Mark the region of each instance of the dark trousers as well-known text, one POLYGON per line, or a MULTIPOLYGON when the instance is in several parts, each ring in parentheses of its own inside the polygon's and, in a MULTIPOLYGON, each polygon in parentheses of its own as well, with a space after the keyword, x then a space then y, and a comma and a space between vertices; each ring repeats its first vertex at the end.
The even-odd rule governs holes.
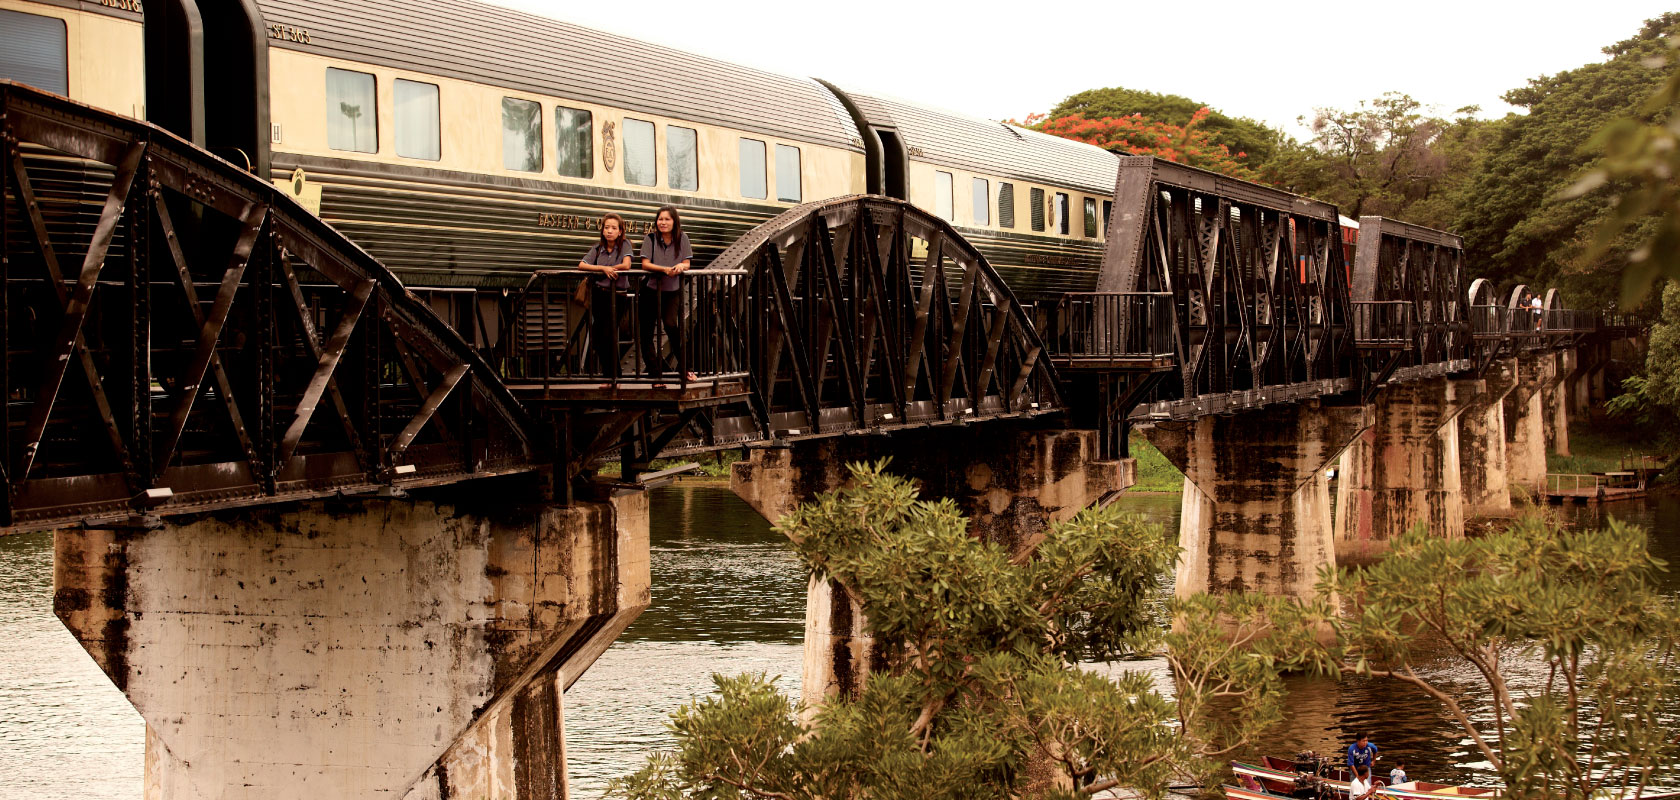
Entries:
POLYGON ((619 332, 621 320, 629 308, 628 298, 609 287, 605 288, 592 284, 590 289, 591 337, 600 373, 605 379, 614 380, 620 378, 620 365, 619 332))
POLYGON ((666 357, 662 353, 655 336, 656 324, 663 327, 670 349, 672 358, 677 359, 680 368, 680 290, 662 291, 645 286, 638 294, 638 340, 641 356, 649 377, 657 380, 663 376, 667 364, 666 357))

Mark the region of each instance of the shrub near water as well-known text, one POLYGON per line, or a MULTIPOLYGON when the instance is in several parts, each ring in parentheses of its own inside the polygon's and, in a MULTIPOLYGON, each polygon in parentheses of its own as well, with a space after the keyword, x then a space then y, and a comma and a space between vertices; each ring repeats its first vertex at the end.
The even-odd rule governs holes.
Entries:
POLYGON ((803 506, 778 524, 813 572, 836 581, 862 606, 883 658, 855 698, 832 698, 808 723, 763 674, 715 678, 717 692, 676 712, 670 724, 678 748, 652 757, 642 770, 615 783, 613 793, 629 798, 948 798, 1075 797, 1122 785, 1158 798, 1172 781, 1205 781, 1222 766, 1216 761, 1280 717, 1283 669, 1327 665, 1312 640, 1324 608, 1247 595, 1168 602, 1161 594, 1161 577, 1172 565, 1177 550, 1159 528, 1115 509, 1089 510, 1051 529, 1032 557, 1017 557, 968 535, 966 521, 950 501, 923 502, 910 482, 884 473, 884 463, 852 467, 852 485, 803 506), (1114 678, 1082 669, 1076 662, 1164 652, 1179 688, 1177 703, 1159 693, 1147 673, 1125 672, 1114 678), (1162 610, 1190 621, 1174 633, 1163 626, 1162 610))

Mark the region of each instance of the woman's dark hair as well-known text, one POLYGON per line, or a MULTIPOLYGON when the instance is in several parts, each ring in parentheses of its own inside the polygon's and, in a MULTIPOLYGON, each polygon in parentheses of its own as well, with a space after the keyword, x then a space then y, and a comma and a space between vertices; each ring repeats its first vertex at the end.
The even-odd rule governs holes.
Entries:
POLYGON ((622 217, 616 213, 608 212, 602 216, 598 227, 601 232, 599 242, 601 249, 604 250, 614 246, 614 243, 609 243, 606 238, 604 231, 605 223, 610 220, 618 222, 619 230, 619 242, 628 242, 628 234, 625 223, 622 217))
POLYGON ((674 247, 679 242, 682 236, 682 227, 680 216, 675 207, 667 205, 659 208, 655 214, 655 223, 653 233, 657 238, 661 236, 657 226, 658 216, 662 213, 668 213, 672 219, 671 242, 674 247))

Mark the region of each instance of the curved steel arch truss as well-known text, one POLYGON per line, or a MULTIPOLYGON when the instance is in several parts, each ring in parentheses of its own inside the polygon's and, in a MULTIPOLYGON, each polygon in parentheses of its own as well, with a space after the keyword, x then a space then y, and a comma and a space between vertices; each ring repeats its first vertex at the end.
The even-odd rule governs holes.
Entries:
POLYGON ((0 334, 5 353, 0 380, 10 400, 0 412, 0 526, 43 527, 457 480, 539 468, 539 432, 479 354, 376 261, 271 185, 160 129, 15 84, 0 82, 5 154, 0 169, 0 253, 4 253, 0 334))

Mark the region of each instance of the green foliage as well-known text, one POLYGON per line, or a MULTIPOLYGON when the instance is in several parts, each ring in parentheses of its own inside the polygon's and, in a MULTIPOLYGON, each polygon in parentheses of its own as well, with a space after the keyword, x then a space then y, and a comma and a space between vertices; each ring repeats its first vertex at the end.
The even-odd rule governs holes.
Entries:
POLYGON ((1199 102, 1181 96, 1115 87, 1082 91, 1067 98, 1048 113, 1048 119, 1052 121, 1065 117, 1078 117, 1089 120, 1117 119, 1136 116, 1173 126, 1189 126, 1193 118, 1204 108, 1209 109, 1197 126, 1205 132, 1212 143, 1223 146, 1234 156, 1240 153, 1248 166, 1258 166, 1267 163, 1284 137, 1280 132, 1254 120, 1230 117, 1199 102))
MULTIPOLYGON (((1538 286, 1563 286, 1575 308, 1607 307, 1619 297, 1622 270, 1642 240, 1638 226, 1620 230, 1593 249, 1587 248, 1596 227, 1609 218, 1613 195, 1625 189, 1620 185, 1602 186, 1593 192, 1567 191, 1586 171, 1599 165, 1604 150, 1593 139, 1608 124, 1631 119, 1642 125, 1658 119, 1642 106, 1665 77, 1648 64, 1669 51, 1664 39, 1680 22, 1680 14, 1669 13, 1646 23, 1637 36, 1604 49, 1608 60, 1530 80, 1528 85, 1505 94, 1506 101, 1527 110, 1504 118, 1478 169, 1458 195, 1454 229, 1465 236, 1469 259, 1483 275, 1501 283, 1521 281, 1538 286)), ((1631 147, 1632 139, 1617 138, 1631 147)))
POLYGON ((1623 384, 1624 393, 1611 399, 1607 406, 1611 414, 1633 420, 1655 436, 1658 441, 1671 444, 1680 437, 1680 282, 1669 281, 1662 292, 1662 319, 1652 326, 1645 367, 1645 375, 1628 377, 1623 384))
POLYGON ((1136 462, 1136 483, 1128 490, 1134 492, 1166 492, 1177 493, 1182 491, 1184 475, 1142 435, 1134 434, 1129 439, 1129 452, 1136 462))
POLYGON ((1441 701, 1508 786, 1507 798, 1622 796, 1680 757, 1673 715, 1680 703, 1675 646, 1680 625, 1674 602, 1657 591, 1651 576, 1666 565, 1649 553, 1643 531, 1613 521, 1603 530, 1570 531, 1536 518, 1525 518, 1505 532, 1469 541, 1430 537, 1420 526, 1397 541, 1388 558, 1364 571, 1327 571, 1320 589, 1351 601, 1353 612, 1336 622, 1342 666, 1357 674, 1392 678, 1415 686, 1441 701), (1440 675, 1479 675, 1490 708, 1484 711, 1461 704, 1465 690, 1450 687, 1440 675), (1440 669, 1441 656, 1470 670, 1440 669))
POLYGON ((852 466, 852 485, 804 505, 779 523, 814 574, 836 582, 861 605, 881 657, 856 697, 834 697, 804 717, 764 676, 716 677, 718 692, 676 712, 671 723, 678 750, 651 758, 642 770, 613 784, 615 794, 639 800, 674 798, 1070 798, 1121 785, 1158 798, 1173 780, 1211 775, 1219 766, 1211 760, 1246 744, 1279 715, 1283 669, 1313 665, 1310 643, 1323 614, 1278 600, 1239 596, 1166 602, 1162 579, 1177 551, 1162 529, 1116 510, 1091 509, 1052 527, 1034 553, 1017 556, 967 535, 966 522, 950 502, 923 502, 909 482, 885 473, 882 464, 852 466), (1146 673, 1101 674, 1078 667, 1075 661, 1164 652, 1179 686, 1177 703, 1160 694, 1146 673), (1164 613, 1179 614, 1184 622, 1169 632, 1162 625, 1164 613))
POLYGON ((1420 102, 1403 93, 1389 92, 1354 109, 1318 108, 1310 124, 1314 135, 1306 144, 1286 143, 1263 172, 1266 182, 1333 203, 1347 216, 1378 215, 1436 227, 1447 227, 1453 212, 1452 193, 1478 161, 1486 143, 1488 123, 1472 118, 1475 108, 1461 109, 1453 120, 1428 115, 1420 102))

